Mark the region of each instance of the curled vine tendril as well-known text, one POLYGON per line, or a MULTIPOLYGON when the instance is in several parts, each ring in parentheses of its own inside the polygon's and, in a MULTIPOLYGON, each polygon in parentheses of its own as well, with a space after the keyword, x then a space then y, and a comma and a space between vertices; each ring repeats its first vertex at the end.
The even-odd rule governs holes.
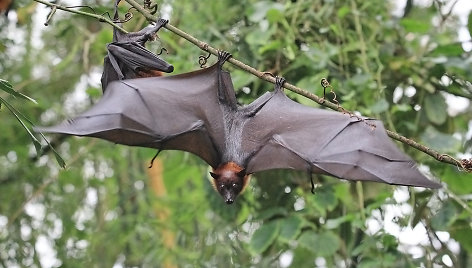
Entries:
POLYGON ((347 114, 352 118, 353 117, 360 121, 362 121, 369 126, 374 130, 377 127, 373 124, 368 122, 363 118, 349 111, 348 111, 342 107, 337 99, 337 96, 329 82, 326 78, 322 78, 321 81, 321 85, 323 88, 323 95, 322 102, 326 101, 325 100, 326 94, 326 88, 330 89, 329 94, 330 92, 333 96, 332 102, 336 104, 337 105, 337 109, 341 111, 342 113, 347 114))
POLYGON ((209 51, 207 56, 201 55, 199 55, 198 63, 200 64, 200 68, 205 68, 205 63, 206 65, 207 61, 211 55, 211 54, 209 51))
POLYGON ((168 50, 165 48, 161 48, 160 52, 157 54, 158 56, 162 54, 164 50, 166 53, 167 54, 168 54, 168 50))
POLYGON ((144 0, 143 7, 148 10, 149 10, 149 13, 153 15, 157 12, 157 7, 158 7, 157 3, 152 4, 152 1, 150 0, 144 0))

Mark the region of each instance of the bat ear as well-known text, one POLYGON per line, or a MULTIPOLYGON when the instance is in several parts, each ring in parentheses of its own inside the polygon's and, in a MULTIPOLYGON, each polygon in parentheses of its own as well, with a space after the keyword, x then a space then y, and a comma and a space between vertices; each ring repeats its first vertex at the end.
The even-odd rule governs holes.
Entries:
POLYGON ((219 175, 212 172, 209 172, 212 178, 213 176, 214 179, 218 179, 219 177, 219 175))
POLYGON ((246 174, 246 169, 243 169, 237 173, 237 176, 242 178, 242 177, 246 176, 247 172, 246 174))

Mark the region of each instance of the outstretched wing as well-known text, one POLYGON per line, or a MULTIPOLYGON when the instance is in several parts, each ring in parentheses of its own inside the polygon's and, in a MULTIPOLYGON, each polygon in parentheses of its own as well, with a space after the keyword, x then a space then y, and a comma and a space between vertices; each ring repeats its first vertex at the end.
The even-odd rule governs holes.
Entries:
POLYGON ((173 76, 145 78, 117 81, 110 83, 102 98, 92 108, 76 118, 68 120, 57 126, 34 129, 37 131, 70 134, 71 135, 96 137, 117 143, 132 146, 149 147, 164 150, 168 149, 188 151, 199 156, 212 166, 217 167, 221 158, 221 151, 224 145, 223 117, 217 92, 218 86, 232 86, 225 83, 221 85, 220 80, 226 81, 229 74, 221 70, 221 65, 217 63, 209 68, 188 73, 173 76))
POLYGON ((316 173, 328 174, 340 178, 350 180, 363 180, 374 181, 392 184, 439 188, 439 184, 429 180, 418 171, 413 160, 399 150, 387 135, 382 123, 378 120, 362 119, 345 114, 307 107, 290 100, 279 87, 273 92, 260 98, 265 99, 257 106, 249 109, 259 109, 246 124, 243 132, 244 150, 253 153, 247 164, 247 171, 251 173, 270 169, 285 168, 309 171, 316 173))

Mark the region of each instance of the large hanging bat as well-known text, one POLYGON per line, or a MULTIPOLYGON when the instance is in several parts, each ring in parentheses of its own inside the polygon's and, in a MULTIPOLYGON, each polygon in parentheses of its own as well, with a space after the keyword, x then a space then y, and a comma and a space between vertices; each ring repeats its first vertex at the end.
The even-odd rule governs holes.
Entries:
POLYGON ((247 184, 249 174, 270 169, 293 169, 330 175, 347 180, 365 180, 394 184, 438 188, 439 184, 429 180, 418 171, 413 161, 398 149, 388 137, 381 122, 373 119, 363 119, 336 112, 306 107, 287 98, 282 89, 283 80, 278 79, 274 92, 266 93, 247 106, 238 105, 229 73, 222 71, 222 66, 229 55, 222 53, 218 62, 209 68, 173 76, 123 80, 110 83, 101 100, 89 110, 81 115, 56 126, 35 129, 41 131, 95 137, 126 145, 155 148, 159 150, 182 150, 196 154, 208 163, 213 169, 211 173, 215 188, 227 203, 231 204, 247 184))
MULTIPOLYGON (((157 31, 169 21, 160 18, 153 27, 145 28, 138 32, 123 33, 114 28, 113 33, 113 42, 107 45, 108 53, 104 60, 104 68, 101 80, 102 86, 102 90, 105 91, 109 82, 116 80, 129 79, 141 77, 148 77, 155 76, 161 71, 169 73, 173 71, 173 66, 160 58, 156 55, 145 48, 145 43, 153 38, 157 31)), ((114 21, 118 21, 118 5, 121 0, 116 0, 115 5, 114 21)))

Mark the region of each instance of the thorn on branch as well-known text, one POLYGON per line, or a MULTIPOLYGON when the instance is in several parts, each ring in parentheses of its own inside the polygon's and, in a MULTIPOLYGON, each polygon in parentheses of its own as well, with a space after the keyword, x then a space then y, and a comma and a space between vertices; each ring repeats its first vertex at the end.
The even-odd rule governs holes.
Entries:
POLYGON ((209 51, 207 56, 201 55, 199 55, 199 58, 198 63, 200 64, 200 68, 204 68, 206 63, 207 63, 207 61, 211 55, 211 54, 209 51))
POLYGON ((155 54, 159 56, 160 55, 165 51, 167 55, 168 54, 169 54, 167 49, 163 47, 164 48, 161 48, 160 52, 157 54, 155 54))

